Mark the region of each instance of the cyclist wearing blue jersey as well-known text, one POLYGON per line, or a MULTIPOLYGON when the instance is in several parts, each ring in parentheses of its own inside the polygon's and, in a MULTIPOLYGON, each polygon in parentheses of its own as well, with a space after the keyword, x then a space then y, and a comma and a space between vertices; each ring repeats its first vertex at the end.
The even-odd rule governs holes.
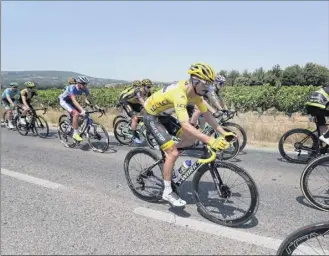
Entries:
POLYGON ((15 106, 17 101, 18 91, 18 83, 14 82, 11 82, 9 88, 6 88, 2 94, 2 104, 6 111, 7 110, 8 110, 4 121, 8 120, 8 127, 9 129, 13 129, 14 127, 12 123, 12 111, 15 106))
MULTIPOLYGON (((83 93, 87 96, 89 100, 85 101, 89 104, 93 101, 88 90, 87 85, 89 83, 89 79, 84 76, 80 76, 75 79, 76 83, 70 85, 66 87, 63 93, 59 95, 59 97, 60 105, 71 114, 73 115, 73 119, 72 124, 74 130, 73 137, 74 139, 78 141, 82 141, 83 140, 80 136, 78 132, 78 119, 79 115, 84 115, 85 111, 81 105, 80 105, 76 99, 76 96, 79 96, 83 94, 83 93)), ((98 108, 100 107, 94 106, 98 108)))

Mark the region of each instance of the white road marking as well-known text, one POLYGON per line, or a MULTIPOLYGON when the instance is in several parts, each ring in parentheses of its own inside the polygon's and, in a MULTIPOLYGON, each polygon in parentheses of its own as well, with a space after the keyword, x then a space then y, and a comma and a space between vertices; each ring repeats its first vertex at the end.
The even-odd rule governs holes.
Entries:
POLYGON ((21 180, 38 185, 44 187, 52 189, 56 189, 63 188, 65 187, 63 185, 38 178, 33 177, 28 175, 17 172, 12 171, 2 168, 1 169, 1 174, 3 174, 17 179, 21 180))
MULTIPOLYGON (((275 238, 258 235, 236 229, 196 220, 193 219, 180 217, 173 214, 147 208, 142 207, 138 207, 134 209, 134 213, 141 215, 145 217, 150 218, 164 222, 172 223, 172 224, 184 227, 187 227, 194 230, 230 239, 271 249, 277 251, 283 240, 275 238)), ((301 244, 297 249, 305 251, 311 254, 315 252, 312 249, 301 244)), ((312 248, 315 249, 321 249, 319 248, 312 248)))

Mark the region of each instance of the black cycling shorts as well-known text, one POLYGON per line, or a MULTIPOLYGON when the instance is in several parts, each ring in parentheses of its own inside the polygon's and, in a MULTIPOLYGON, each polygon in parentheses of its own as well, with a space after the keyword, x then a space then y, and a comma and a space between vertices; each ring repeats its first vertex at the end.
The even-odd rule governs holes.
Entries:
POLYGON ((306 106, 307 115, 308 114, 316 117, 318 124, 321 126, 326 124, 326 116, 329 116, 329 111, 325 109, 321 109, 317 107, 313 106, 306 106))
POLYGON ((139 113, 140 113, 143 108, 143 105, 142 105, 138 103, 130 103, 126 101, 122 100, 124 101, 121 101, 123 108, 129 117, 131 117, 139 113))
POLYGON ((175 144, 171 136, 179 136, 181 133, 181 126, 178 120, 175 118, 171 116, 155 116, 147 114, 144 114, 143 121, 147 130, 148 131, 152 134, 154 138, 162 150, 165 150, 171 147, 175 144))

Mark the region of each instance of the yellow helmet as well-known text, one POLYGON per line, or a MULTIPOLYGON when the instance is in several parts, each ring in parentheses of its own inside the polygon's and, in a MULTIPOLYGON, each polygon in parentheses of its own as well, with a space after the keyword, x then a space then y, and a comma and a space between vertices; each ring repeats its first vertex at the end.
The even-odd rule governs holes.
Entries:
POLYGON ((137 80, 136 80, 132 82, 132 85, 138 87, 142 85, 141 81, 137 80))
POLYGON ((25 82, 24 85, 29 88, 31 88, 35 87, 35 83, 31 81, 27 81, 29 82, 25 82))
POLYGON ((142 83, 142 86, 152 86, 153 85, 151 80, 149 79, 143 79, 141 83, 142 83))
POLYGON ((215 72, 211 66, 205 63, 199 62, 197 63, 192 64, 188 71, 188 74, 195 76, 203 80, 209 81, 210 82, 214 82, 215 78, 215 72))

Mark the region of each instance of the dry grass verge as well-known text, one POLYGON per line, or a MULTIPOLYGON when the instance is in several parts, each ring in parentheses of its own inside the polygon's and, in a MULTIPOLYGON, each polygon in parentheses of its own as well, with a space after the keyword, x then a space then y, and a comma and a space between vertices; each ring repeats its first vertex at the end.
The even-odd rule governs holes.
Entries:
MULTIPOLYGON (((294 114, 290 117, 282 113, 278 112, 271 114, 268 113, 260 115, 256 112, 251 112, 247 113, 241 113, 236 117, 230 121, 240 124, 246 131, 248 139, 248 145, 252 145, 260 147, 273 147, 277 148, 280 137, 287 131, 294 128, 300 128, 315 129, 315 125, 309 121, 307 116, 302 116, 298 113, 294 114)), ((120 113, 114 109, 108 109, 105 116, 98 118, 98 112, 92 115, 95 121, 99 122, 105 126, 109 131, 113 131, 112 122, 115 116, 120 113)), ((60 111, 52 109, 49 109, 45 116, 46 120, 52 125, 56 126, 60 115, 65 113, 65 111, 60 111)), ((3 112, 1 108, 1 117, 3 112)))

